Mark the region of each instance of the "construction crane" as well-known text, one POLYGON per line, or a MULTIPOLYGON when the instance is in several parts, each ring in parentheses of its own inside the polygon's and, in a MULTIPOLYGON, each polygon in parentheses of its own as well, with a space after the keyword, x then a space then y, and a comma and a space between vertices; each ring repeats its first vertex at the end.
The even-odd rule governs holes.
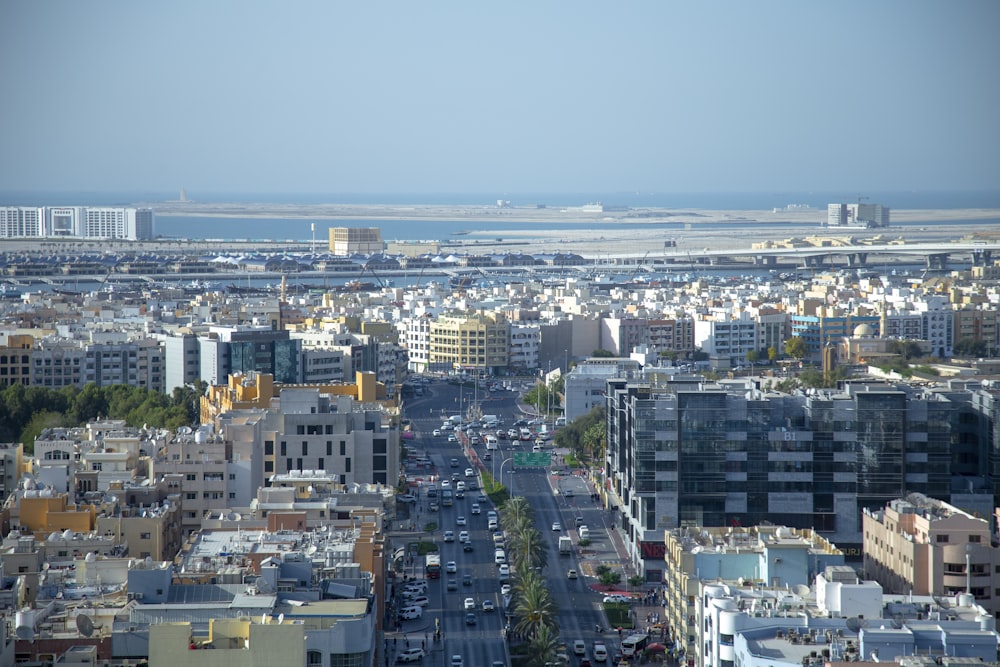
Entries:
POLYGON ((629 277, 630 282, 634 280, 637 274, 644 264, 650 253, 651 252, 647 251, 641 261, 637 263, 634 269, 629 277))

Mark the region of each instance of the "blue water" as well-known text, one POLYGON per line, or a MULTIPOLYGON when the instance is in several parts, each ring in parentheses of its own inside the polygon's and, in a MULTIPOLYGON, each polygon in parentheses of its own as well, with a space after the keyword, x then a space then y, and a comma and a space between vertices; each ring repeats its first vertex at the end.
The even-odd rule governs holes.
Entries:
MULTIPOLYGON (((220 193, 189 191, 186 196, 191 201, 207 203, 343 204, 430 205, 490 206, 503 198, 515 206, 545 205, 551 207, 565 207, 600 201, 609 207, 746 210, 770 210, 792 204, 807 205, 816 209, 817 221, 825 218, 826 205, 831 202, 853 202, 860 196, 858 192, 681 193, 623 192, 593 193, 393 193, 383 194, 315 193, 220 193)), ((170 238, 209 239, 262 239, 307 241, 312 239, 311 223, 316 222, 316 242, 326 244, 328 226, 380 226, 384 240, 448 239, 462 231, 495 230, 515 236, 518 231, 531 229, 531 224, 507 222, 495 219, 481 222, 418 220, 311 220, 272 218, 225 218, 157 215, 155 234, 170 238)), ((106 206, 149 205, 178 199, 178 192, 0 192, 0 205, 25 206, 60 205, 106 206)), ((1000 208, 1000 191, 968 192, 863 192, 869 201, 881 203, 895 209, 1000 208)), ((581 220, 580 224, 591 228, 606 226, 608 230, 636 228, 669 230, 683 228, 682 223, 639 223, 581 220)), ((915 223, 911 226, 962 225, 968 221, 945 220, 929 223, 915 223)), ((746 228, 736 223, 729 225, 713 224, 713 230, 746 228)), ((979 222, 1000 226, 1000 219, 979 222)), ((573 223, 566 223, 565 228, 570 231, 573 223)))

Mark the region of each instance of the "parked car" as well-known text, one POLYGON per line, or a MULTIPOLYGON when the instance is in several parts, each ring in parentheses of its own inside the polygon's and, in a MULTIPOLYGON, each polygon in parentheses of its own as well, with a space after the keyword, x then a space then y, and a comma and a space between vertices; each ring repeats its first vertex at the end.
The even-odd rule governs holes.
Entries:
POLYGON ((423 611, 422 607, 418 606, 408 606, 400 609, 398 613, 398 618, 401 620, 415 620, 421 618, 423 611))
POLYGON ((410 494, 402 494, 396 496, 397 502, 404 503, 414 503, 418 500, 414 495, 410 494))

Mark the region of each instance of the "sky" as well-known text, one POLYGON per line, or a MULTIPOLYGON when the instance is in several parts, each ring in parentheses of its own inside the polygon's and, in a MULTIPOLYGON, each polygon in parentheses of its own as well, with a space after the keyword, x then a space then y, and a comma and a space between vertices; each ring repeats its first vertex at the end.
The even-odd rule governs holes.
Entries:
POLYGON ((994 0, 768 1, 503 2, 279 2, 176 0, 169 2, 47 1, 10 0, 0 4, 0 155, 0 191, 175 191, 323 193, 604 192, 913 191, 1000 190, 1000 3, 994 0))

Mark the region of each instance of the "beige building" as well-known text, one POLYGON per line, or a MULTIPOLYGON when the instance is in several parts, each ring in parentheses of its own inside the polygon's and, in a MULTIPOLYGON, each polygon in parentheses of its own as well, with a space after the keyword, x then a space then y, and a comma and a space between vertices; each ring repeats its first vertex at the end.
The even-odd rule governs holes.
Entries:
POLYGON ((16 384, 28 385, 30 381, 30 375, 33 341, 33 337, 29 335, 9 335, 0 347, 0 387, 16 384))
POLYGON ((466 317, 441 317, 431 323, 429 339, 429 366, 434 369, 461 369, 482 371, 507 367, 509 362, 510 338, 509 324, 505 316, 501 314, 493 315, 477 315, 466 317))
POLYGON ((329 230, 329 249, 333 254, 342 256, 355 254, 370 255, 382 253, 385 248, 380 229, 376 227, 366 228, 332 227, 329 230))
POLYGON ((979 604, 996 616, 1000 610, 1000 598, 993 593, 1000 585, 1000 550, 991 544, 990 522, 986 519, 975 517, 945 502, 911 493, 906 499, 893 500, 882 511, 865 510, 863 517, 864 563, 866 575, 882 584, 886 593, 947 596, 970 592, 979 604))
POLYGON ((149 667, 270 667, 274 665, 302 666, 306 664, 305 624, 289 621, 276 622, 265 616, 263 624, 256 618, 210 619, 207 635, 196 634, 191 622, 153 624, 150 628, 149 641, 149 667))

